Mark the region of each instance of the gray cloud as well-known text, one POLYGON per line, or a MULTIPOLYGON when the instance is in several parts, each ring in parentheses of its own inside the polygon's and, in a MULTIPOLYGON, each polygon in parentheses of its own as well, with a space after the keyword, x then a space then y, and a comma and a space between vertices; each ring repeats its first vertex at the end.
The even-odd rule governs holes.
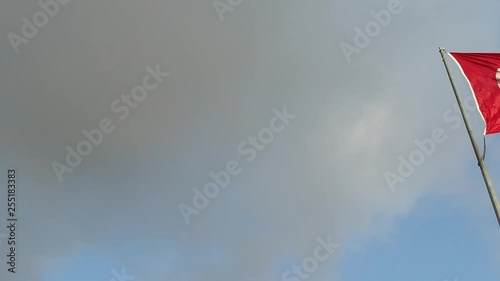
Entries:
POLYGON ((20 170, 19 203, 22 217, 19 280, 42 280, 47 273, 68 265, 89 247, 101 249, 103 255, 133 270, 147 281, 170 277, 179 280, 279 279, 290 258, 301 260, 314 249, 316 237, 331 234, 343 246, 340 252, 320 268, 313 278, 321 281, 342 254, 363 245, 348 244, 357 236, 366 239, 392 231, 394 219, 408 214, 416 200, 433 186, 461 185, 462 177, 448 178, 463 171, 470 149, 462 128, 448 134, 451 139, 395 193, 391 193, 383 177, 384 171, 398 167, 397 156, 414 150, 413 139, 428 137, 434 127, 446 127, 441 115, 455 102, 437 50, 441 46, 467 51, 488 51, 498 46, 494 8, 478 11, 478 7, 499 5, 489 0, 476 2, 422 1, 403 2, 404 10, 348 65, 338 45, 353 38, 353 28, 371 20, 369 11, 385 8, 387 1, 315 1, 244 2, 221 23, 210 1, 150 1, 73 1, 68 4, 15 55, 5 34, 20 31, 22 18, 38 11, 36 3, 2 2, 0 10, 1 58, 0 78, 2 101, 0 105, 1 169, 14 165, 20 170), (273 108, 286 106, 300 117, 234 179, 230 186, 186 227, 176 206, 191 199, 191 189, 209 181, 208 172, 222 169, 228 160, 246 161, 236 151, 237 144, 267 125, 273 108), (82 139, 81 130, 97 128, 100 118, 112 118, 118 128, 60 184, 50 168, 51 161, 63 161, 66 145, 74 146, 82 139), (121 123, 109 106, 113 100, 142 82, 146 66, 158 64, 172 74, 121 123), (162 268, 171 250, 178 253, 172 273, 162 268), (438 169, 446 162, 447 170, 438 169))

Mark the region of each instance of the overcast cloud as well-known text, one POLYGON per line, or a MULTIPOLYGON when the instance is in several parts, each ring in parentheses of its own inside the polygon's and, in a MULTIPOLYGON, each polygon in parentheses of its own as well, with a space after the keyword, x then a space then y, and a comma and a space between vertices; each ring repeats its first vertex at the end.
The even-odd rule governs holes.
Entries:
MULTIPOLYGON (((406 217, 416 200, 429 192, 448 192, 452 199, 468 182, 463 173, 473 156, 463 126, 454 131, 443 119, 443 114, 455 103, 437 48, 441 46, 454 51, 492 51, 499 48, 497 0, 461 1, 401 0, 402 13, 392 16, 390 23, 348 64, 340 48, 341 41, 353 44, 356 26, 363 28, 372 18, 369 11, 387 9, 388 0, 362 1, 244 1, 221 19, 210 1, 115 1, 72 1, 59 7, 60 11, 15 53, 7 35, 10 31, 21 35, 22 17, 30 18, 41 9, 35 1, 4 1, 0 6, 0 86, 1 171, 13 166, 18 170, 19 186, 18 272, 12 280, 50 280, 52 275, 64 270, 84 255, 110 264, 109 271, 125 267, 140 280, 281 280, 281 273, 311 254, 317 244, 316 238, 329 236, 342 246, 314 273, 313 280, 342 280, 335 266, 341 256, 362 248, 371 238, 382 237, 395 228, 395 219, 406 217), (384 171, 397 171, 399 154, 406 158, 415 147, 414 140, 428 138, 434 128, 444 128, 449 139, 392 193, 384 177, 384 171), (179 210, 179 203, 192 204, 193 188, 201 188, 210 181, 209 172, 223 170, 229 160, 239 161, 242 170, 187 226, 179 210), (50 165, 54 160, 64 164, 67 145, 74 147, 85 138, 80 131, 98 128, 101 119, 110 118, 116 128, 60 183, 50 165), (248 163, 238 151, 239 144, 269 125, 274 110, 285 108, 297 117, 248 163), (171 73, 123 120, 110 108, 113 101, 141 84, 149 66, 171 73)), ((465 207, 489 203, 479 196, 463 203, 465 207)), ((471 117, 480 137, 483 125, 474 113, 471 117)), ((487 149, 498 154, 497 143, 487 149)), ((469 94, 461 81, 462 95, 469 94)), ((5 210, 5 200, 1 200, 0 207, 5 210)))

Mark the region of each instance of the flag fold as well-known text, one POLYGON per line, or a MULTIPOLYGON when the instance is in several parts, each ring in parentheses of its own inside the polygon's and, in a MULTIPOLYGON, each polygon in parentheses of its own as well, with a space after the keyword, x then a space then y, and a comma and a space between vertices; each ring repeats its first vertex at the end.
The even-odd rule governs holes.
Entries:
POLYGON ((485 123, 485 128, 484 135, 500 133, 500 53, 466 53, 448 52, 451 58, 456 62, 466 79, 470 87, 480 113, 485 123))

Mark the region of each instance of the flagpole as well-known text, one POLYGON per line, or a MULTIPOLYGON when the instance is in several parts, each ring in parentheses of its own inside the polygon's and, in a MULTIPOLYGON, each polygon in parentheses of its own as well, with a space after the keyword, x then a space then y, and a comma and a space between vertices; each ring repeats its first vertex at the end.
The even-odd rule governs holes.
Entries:
POLYGON ((439 48, 447 73, 455 95, 464 122, 470 139, 480 168, 487 188, 492 205, 496 215, 497 221, 500 227, 500 206, 497 198, 490 178, 484 162, 480 153, 480 151, 474 137, 466 114, 463 108, 461 100, 450 72, 445 58, 445 52, 446 52, 443 48, 439 48))

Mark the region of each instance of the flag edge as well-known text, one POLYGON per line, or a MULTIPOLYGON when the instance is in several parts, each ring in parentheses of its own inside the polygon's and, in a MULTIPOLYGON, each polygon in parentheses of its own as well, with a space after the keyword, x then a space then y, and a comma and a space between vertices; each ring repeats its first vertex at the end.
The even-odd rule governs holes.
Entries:
POLYGON ((476 94, 472 86, 461 65, 460 64, 452 54, 451 52, 445 51, 451 58, 454 62, 455 62, 464 78, 465 78, 470 89, 476 105, 476 107, 483 121, 485 128, 483 133, 483 137, 487 135, 487 125, 486 120, 485 120, 476 98, 476 94))

